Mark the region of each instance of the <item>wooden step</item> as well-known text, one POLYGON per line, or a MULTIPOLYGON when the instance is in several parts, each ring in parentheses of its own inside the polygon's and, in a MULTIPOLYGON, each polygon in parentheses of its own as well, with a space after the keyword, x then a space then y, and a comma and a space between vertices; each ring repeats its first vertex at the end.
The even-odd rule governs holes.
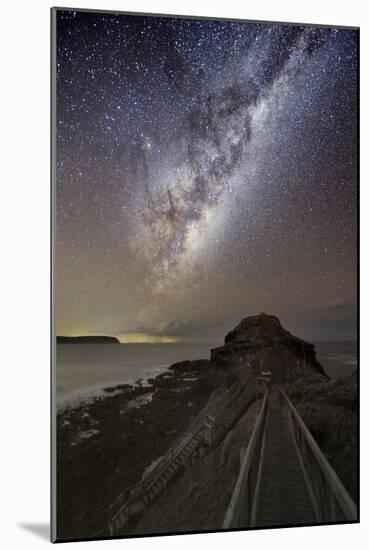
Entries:
POLYGON ((161 491, 163 488, 163 484, 160 480, 160 479, 156 481, 153 486, 154 493, 156 493, 161 492, 161 491))
POLYGON ((168 470, 167 470, 162 474, 161 479, 163 479, 166 483, 171 477, 171 473, 168 468, 168 470))
POLYGON ((258 505, 255 526, 271 526, 313 523, 317 521, 296 450, 282 409, 276 399, 271 399, 268 419, 265 431, 264 458, 261 471, 258 505))

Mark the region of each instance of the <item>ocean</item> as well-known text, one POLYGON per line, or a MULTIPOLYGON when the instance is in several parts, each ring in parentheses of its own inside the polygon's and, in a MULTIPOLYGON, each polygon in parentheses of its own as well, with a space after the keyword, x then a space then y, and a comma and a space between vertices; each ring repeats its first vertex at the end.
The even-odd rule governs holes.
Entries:
MULTIPOLYGON (((178 361, 209 358, 211 348, 222 344, 204 344, 61 344, 57 345, 56 388, 58 405, 88 400, 98 394, 103 392, 103 388, 124 383, 134 383, 140 380, 143 384, 149 378, 162 372, 172 364, 178 361)), ((335 378, 351 374, 356 367, 356 342, 317 342, 316 346, 317 356, 329 376, 335 378)))
POLYGON ((327 374, 332 378, 337 378, 351 374, 357 367, 357 341, 336 341, 334 342, 319 342, 315 343, 315 347, 318 361, 322 364, 327 374))
POLYGON ((124 383, 132 384, 140 380, 144 383, 149 378, 155 376, 166 369, 172 364, 179 361, 198 359, 209 359, 211 348, 217 345, 208 344, 58 344, 56 356, 56 391, 58 404, 64 404, 94 396, 101 392, 102 388, 124 383))

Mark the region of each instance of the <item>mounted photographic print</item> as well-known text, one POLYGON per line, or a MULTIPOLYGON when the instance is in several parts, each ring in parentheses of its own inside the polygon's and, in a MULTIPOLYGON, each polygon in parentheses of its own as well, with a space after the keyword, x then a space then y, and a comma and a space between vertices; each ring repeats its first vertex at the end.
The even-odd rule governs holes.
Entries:
POLYGON ((54 8, 52 14, 52 232, 53 246, 52 391, 52 541, 62 541, 358 522, 358 381, 357 360, 358 58, 359 30, 355 28, 122 13, 54 8))

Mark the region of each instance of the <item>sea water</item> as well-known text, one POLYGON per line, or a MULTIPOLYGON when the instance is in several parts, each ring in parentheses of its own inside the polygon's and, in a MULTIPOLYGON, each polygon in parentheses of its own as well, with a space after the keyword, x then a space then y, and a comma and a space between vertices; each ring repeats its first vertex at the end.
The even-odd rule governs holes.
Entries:
POLYGON ((217 346, 210 344, 58 344, 56 354, 56 391, 58 403, 62 403, 80 400, 84 396, 92 396, 102 392, 103 388, 121 384, 145 383, 149 377, 153 377, 164 371, 172 364, 179 361, 210 358, 210 348, 217 346))
MULTIPOLYGON (((79 401, 83 398, 92 397, 103 392, 103 388, 126 383, 133 384, 140 380, 144 385, 149 377, 153 377, 164 371, 172 364, 178 361, 209 358, 211 348, 220 344, 198 343, 200 344, 58 344, 56 358, 56 391, 58 404, 62 404, 79 401)), ((349 375, 356 369, 356 342, 316 342, 317 359, 323 366, 328 375, 333 378, 349 375)))
POLYGON ((315 347, 318 361, 322 364, 327 374, 332 378, 337 378, 349 375, 357 369, 357 345, 356 341, 338 341, 334 342, 316 342, 315 347))

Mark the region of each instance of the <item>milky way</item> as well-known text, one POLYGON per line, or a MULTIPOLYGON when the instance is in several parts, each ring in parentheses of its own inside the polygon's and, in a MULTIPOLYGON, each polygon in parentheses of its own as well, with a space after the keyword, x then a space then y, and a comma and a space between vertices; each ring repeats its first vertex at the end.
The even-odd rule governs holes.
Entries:
POLYGON ((278 25, 65 11, 57 11, 57 332, 67 334, 103 333, 154 339, 217 341, 241 317, 262 311, 278 314, 288 327, 314 339, 355 338, 356 298, 357 74, 357 31, 350 29, 278 25))

